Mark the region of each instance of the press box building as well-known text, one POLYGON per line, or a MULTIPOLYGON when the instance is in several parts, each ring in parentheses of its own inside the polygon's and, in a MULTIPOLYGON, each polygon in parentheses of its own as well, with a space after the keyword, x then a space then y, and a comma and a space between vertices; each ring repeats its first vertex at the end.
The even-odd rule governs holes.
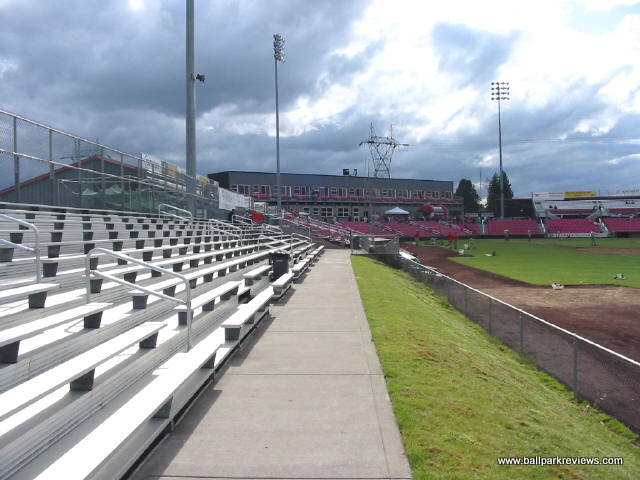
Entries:
MULTIPOLYGON (((281 199, 284 210, 299 210, 320 219, 359 220, 370 218, 370 214, 379 215, 385 211, 396 206, 408 211, 413 217, 420 218, 435 214, 452 217, 463 215, 463 204, 462 199, 453 195, 453 181, 386 178, 377 178, 348 175, 328 175, 281 173, 281 199)), ((209 178, 218 182, 220 187, 252 197, 254 201, 276 205, 277 182, 275 173, 234 171, 226 171, 208 174, 209 178)))

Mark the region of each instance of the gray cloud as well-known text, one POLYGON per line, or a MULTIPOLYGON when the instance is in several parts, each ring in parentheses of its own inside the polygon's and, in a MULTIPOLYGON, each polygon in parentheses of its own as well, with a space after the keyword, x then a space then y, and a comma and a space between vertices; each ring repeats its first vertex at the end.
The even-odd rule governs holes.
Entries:
MULTIPOLYGON (((124 2, 73 1, 43 2, 30 1, 2 3, 3 28, 0 32, 0 62, 17 66, 0 75, 2 108, 133 153, 146 152, 176 163, 184 163, 184 6, 182 1, 147 1, 143 10, 133 13, 124 2)), ((223 2, 196 2, 197 70, 208 78, 197 90, 198 111, 202 114, 222 105, 235 105, 235 109, 222 120, 233 122, 242 115, 274 113, 272 33, 281 33, 286 37, 287 62, 280 67, 281 107, 285 113, 302 97, 319 100, 334 84, 349 85, 355 76, 367 70, 372 58, 385 47, 383 40, 375 41, 353 57, 333 53, 352 39, 354 22, 360 20, 369 1, 326 1, 284 0, 223 2)), ((637 134, 638 115, 615 113, 621 118, 608 135, 620 141, 602 141, 587 134, 570 133, 566 142, 556 141, 562 135, 572 131, 580 121, 610 112, 613 107, 597 99, 601 85, 578 81, 566 87, 556 100, 534 110, 513 102, 504 107, 504 164, 518 196, 535 191, 593 188, 613 189, 627 187, 640 173, 637 162, 629 161, 613 166, 606 161, 639 152, 637 146, 624 140, 637 134)), ((456 24, 438 24, 429 35, 438 55, 440 71, 453 75, 457 88, 471 87, 487 93, 487 105, 466 105, 453 115, 477 120, 478 128, 431 136, 396 152, 392 168, 393 176, 454 180, 479 177, 479 159, 497 152, 497 118, 487 90, 498 69, 510 59, 521 34, 498 35, 456 24)), ((359 110, 358 104, 300 135, 282 138, 282 163, 284 171, 312 173, 339 173, 342 168, 357 168, 362 174, 368 152, 357 144, 368 136, 371 121, 380 135, 393 123, 399 139, 407 142, 405 125, 416 125, 416 119, 401 108, 414 102, 412 98, 398 98, 392 114, 359 110)), ((275 139, 258 133, 236 135, 223 128, 208 131, 201 123, 198 132, 199 173, 231 169, 275 170, 275 139)), ((46 156, 45 140, 24 134, 23 139, 33 155, 46 156)), ((0 124, 0 142, 8 143, 7 126, 0 124)), ((483 177, 490 176, 495 168, 483 167, 483 177)))

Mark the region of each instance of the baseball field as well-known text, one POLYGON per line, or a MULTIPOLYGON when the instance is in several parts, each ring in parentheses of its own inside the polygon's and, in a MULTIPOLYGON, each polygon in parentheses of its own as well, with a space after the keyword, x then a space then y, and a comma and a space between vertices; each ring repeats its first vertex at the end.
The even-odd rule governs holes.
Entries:
POLYGON ((544 319, 592 340, 636 360, 640 360, 640 323, 637 319, 640 297, 640 239, 597 239, 597 245, 592 247, 590 238, 567 239, 515 239, 459 240, 458 249, 408 244, 403 246, 418 257, 422 264, 437 268, 440 272, 544 319), (564 287, 558 291, 551 288, 552 283, 560 284, 564 287), (622 274, 624 279, 616 279, 616 274, 622 274), (465 249, 464 254, 460 255, 459 249, 465 249))

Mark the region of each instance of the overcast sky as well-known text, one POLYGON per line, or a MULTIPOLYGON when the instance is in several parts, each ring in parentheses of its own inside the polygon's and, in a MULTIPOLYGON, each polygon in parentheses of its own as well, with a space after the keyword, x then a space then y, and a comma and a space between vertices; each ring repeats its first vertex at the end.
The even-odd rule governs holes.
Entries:
MULTIPOLYGON (((206 83, 197 85, 197 138, 198 174, 232 170, 275 170, 275 110, 272 33, 284 35, 287 61, 279 67, 282 172, 340 174, 342 168, 357 168, 362 173, 369 152, 357 144, 369 136, 369 126, 373 121, 378 135, 385 135, 391 123, 396 139, 411 146, 396 150, 391 169, 392 177, 452 180, 471 178, 476 184, 496 171, 498 163, 497 105, 489 96, 490 81, 510 81, 511 98, 502 109, 503 162, 517 196, 529 196, 532 191, 599 190, 603 193, 640 187, 640 2, 629 0, 447 0, 315 0, 196 0, 196 70, 206 75, 206 83)), ((133 153, 144 152, 184 166, 185 58, 184 52, 185 8, 182 0, 0 0, 0 108, 133 153)))

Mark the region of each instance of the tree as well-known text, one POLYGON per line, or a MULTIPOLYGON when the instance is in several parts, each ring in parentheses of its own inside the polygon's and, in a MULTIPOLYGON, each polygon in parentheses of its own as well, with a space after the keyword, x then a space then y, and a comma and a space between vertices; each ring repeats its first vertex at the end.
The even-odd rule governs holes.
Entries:
POLYGON ((471 180, 467 179, 461 179, 457 188, 455 195, 463 198, 464 208, 465 213, 478 213, 480 205, 479 204, 480 199, 478 194, 471 180))
MULTIPOLYGON (((500 217, 500 188, 499 175, 495 172, 489 183, 487 199, 487 207, 496 217, 500 217)), ((513 199, 513 193, 509 179, 505 171, 503 171, 504 200, 513 199)))

